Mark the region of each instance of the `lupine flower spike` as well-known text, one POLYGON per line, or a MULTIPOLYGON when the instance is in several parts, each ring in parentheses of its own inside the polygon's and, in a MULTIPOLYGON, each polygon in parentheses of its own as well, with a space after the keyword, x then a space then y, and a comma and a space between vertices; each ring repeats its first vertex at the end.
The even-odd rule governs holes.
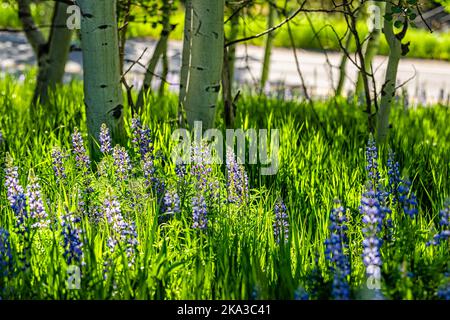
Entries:
POLYGON ((52 159, 53 169, 57 183, 58 182, 62 181, 67 178, 65 168, 63 163, 65 156, 64 152, 58 147, 54 147, 52 151, 52 159))
POLYGON ((347 229, 348 231, 347 223, 347 219, 345 215, 345 210, 338 202, 338 206, 332 210, 330 217, 330 227, 329 225, 330 235, 325 242, 326 248, 325 255, 330 264, 330 269, 333 274, 332 291, 332 297, 337 300, 348 300, 350 297, 350 288, 347 280, 350 273, 350 266, 349 259, 345 252, 348 247, 347 229))
POLYGON ((48 226, 50 222, 47 215, 41 195, 41 188, 36 177, 32 171, 29 179, 29 183, 27 187, 27 192, 26 196, 28 200, 30 218, 32 219, 32 228, 44 228, 48 226))
POLYGON ((110 134, 109 129, 106 124, 102 123, 104 124, 101 125, 99 138, 100 142, 100 151, 105 154, 110 154, 112 150, 111 142, 111 138, 110 134))
POLYGON ((28 217, 26 201, 26 198, 23 187, 20 184, 19 180, 18 167, 14 165, 12 157, 8 154, 6 159, 5 178, 5 186, 7 190, 7 197, 11 207, 15 215, 16 219, 16 225, 19 230, 22 234, 27 230, 28 217))
POLYGON ((286 244, 289 238, 289 222, 288 218, 287 209, 284 203, 280 198, 275 204, 274 207, 275 220, 273 224, 274 233, 274 237, 278 244, 279 243, 280 243, 282 238, 284 237, 284 241, 286 244))

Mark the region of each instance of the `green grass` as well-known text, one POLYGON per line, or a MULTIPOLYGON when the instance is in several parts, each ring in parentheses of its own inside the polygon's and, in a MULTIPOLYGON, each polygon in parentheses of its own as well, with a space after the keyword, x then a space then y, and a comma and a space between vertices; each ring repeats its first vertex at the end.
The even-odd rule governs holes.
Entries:
MULTIPOLYGON (((181 212, 163 223, 158 223, 159 205, 154 194, 146 189, 138 156, 128 140, 126 147, 133 162, 133 174, 127 181, 117 182, 111 156, 106 156, 103 161, 104 173, 100 177, 95 170, 86 177, 76 167, 72 154, 65 161, 67 177, 64 183, 58 183, 53 175, 51 150, 56 146, 71 152, 71 132, 78 126, 85 133, 81 83, 74 82, 58 90, 53 107, 29 109, 28 102, 32 96, 33 74, 29 74, 21 84, 9 76, 0 80, 0 129, 5 141, 0 147, 0 165, 4 166, 5 152, 10 154, 19 170, 21 183, 25 186, 31 170, 39 177, 45 208, 52 221, 52 228, 32 232, 31 240, 24 239, 14 228, 15 218, 7 200, 3 169, 0 174, 0 227, 10 231, 13 256, 12 269, 0 279, 0 295, 5 299, 234 299, 269 298, 292 299, 299 288, 307 291, 311 299, 329 299, 332 276, 325 258, 325 240, 328 236, 329 217, 335 199, 340 199, 347 210, 349 247, 345 252, 351 259, 351 275, 348 279, 353 298, 369 297, 370 292, 366 289, 365 268, 361 258, 363 237, 361 215, 358 211, 366 180, 365 161, 365 148, 368 137, 365 112, 340 100, 314 103, 319 122, 307 103, 274 100, 248 95, 239 100, 236 128, 280 128, 280 170, 275 176, 259 176, 259 165, 246 165, 250 184, 250 194, 247 205, 209 202, 209 226, 205 233, 192 229, 192 211, 190 200, 196 191, 193 177, 188 175, 186 185, 179 182, 170 159, 171 142, 170 137, 175 127, 177 97, 173 95, 163 97, 151 96, 142 118, 152 129, 155 152, 166 158, 155 162, 160 176, 169 188, 178 190, 181 200, 181 212), (103 218, 98 224, 80 212, 77 194, 83 190, 87 178, 91 179, 90 212, 96 207, 101 208, 105 198, 112 194, 116 196, 126 221, 135 221, 139 244, 135 263, 129 268, 123 248, 111 253, 105 244, 112 230, 103 218), (84 262, 80 290, 66 290, 67 264, 63 255, 60 220, 69 211, 82 218, 84 262), (289 242, 278 245, 273 236, 274 204, 279 197, 283 199, 288 210, 290 229, 289 242), (20 254, 27 242, 31 248, 25 257, 30 266, 24 269, 20 254), (109 261, 108 277, 104 278, 104 261, 109 261)), ((391 204, 394 239, 382 245, 382 292, 387 299, 436 299, 438 288, 448 281, 444 274, 449 271, 448 242, 437 246, 426 246, 438 226, 438 215, 450 193, 450 113, 448 108, 438 106, 405 110, 398 106, 393 111, 391 122, 393 126, 389 143, 399 159, 402 176, 410 179, 419 204, 419 215, 414 219, 408 218, 397 205, 391 204)), ((210 178, 220 184, 220 199, 226 199, 225 166, 214 166, 210 178)), ((386 170, 387 149, 381 148, 380 153, 381 184, 387 185, 386 170)), ((127 134, 131 116, 126 108, 127 134)))
MULTIPOLYGON (((320 31, 319 35, 320 41, 316 37, 305 16, 301 14, 291 22, 291 26, 295 41, 295 45, 299 48, 318 50, 325 49, 335 51, 340 51, 339 43, 333 31, 328 25, 332 25, 341 37, 347 29, 346 23, 340 16, 334 15, 314 14, 310 15, 316 31, 320 31)), ((423 29, 409 29, 405 41, 411 41, 408 57, 414 58, 450 60, 450 32, 437 32, 431 33, 423 29)), ((130 23, 128 30, 128 37, 148 37, 156 39, 160 38, 161 26, 156 23, 158 18, 152 17, 148 18, 141 9, 135 8, 133 13, 135 21, 130 23)), ((266 8, 257 7, 248 13, 248 17, 239 20, 239 29, 238 38, 257 34, 266 30, 266 8)), ((13 6, 0 7, 0 27, 21 28, 17 16, 17 11, 13 6)), ((171 39, 181 40, 183 36, 184 14, 181 7, 172 15, 171 22, 177 26, 171 34, 171 39)), ((47 4, 37 7, 33 6, 33 13, 39 26, 48 24, 51 16, 51 7, 47 4)), ((292 48, 287 28, 285 26, 275 32, 274 46, 292 48)), ((389 49, 385 39, 382 35, 379 53, 383 55, 388 55, 389 49)), ((367 24, 363 21, 359 21, 358 30, 363 40, 367 34, 367 24)), ((260 46, 264 45, 265 37, 250 40, 248 43, 260 46)), ((229 34, 229 24, 225 24, 226 34, 229 34)), ((354 50, 355 46, 352 42, 350 49, 354 50)), ((49 31, 44 28, 45 33, 49 31)))

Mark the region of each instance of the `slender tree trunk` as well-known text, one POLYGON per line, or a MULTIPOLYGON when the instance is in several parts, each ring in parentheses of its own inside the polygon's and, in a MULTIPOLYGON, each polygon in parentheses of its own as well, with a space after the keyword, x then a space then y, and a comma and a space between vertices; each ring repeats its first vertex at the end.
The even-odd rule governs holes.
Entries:
MULTIPOLYGON (((336 95, 341 96, 344 88, 346 77, 347 76, 346 69, 348 61, 348 57, 346 53, 343 53, 341 60, 341 62, 339 68, 339 78, 338 83, 336 89, 336 95)), ((350 44, 351 44, 352 34, 351 32, 348 32, 346 36, 344 45, 345 47, 346 52, 349 52, 350 44)))
POLYGON ((162 71, 161 80, 158 93, 159 96, 164 96, 166 87, 166 83, 169 71, 169 64, 168 53, 168 49, 167 42, 166 44, 162 58, 162 71))
POLYGON ((195 121, 202 121, 204 128, 211 128, 214 123, 217 104, 217 99, 220 87, 223 58, 224 36, 223 20, 224 14, 224 0, 209 1, 199 0, 191 0, 191 14, 188 23, 188 33, 185 37, 183 55, 189 54, 189 57, 183 57, 183 63, 188 62, 187 71, 185 66, 181 81, 183 87, 183 77, 186 77, 185 87, 179 88, 185 92, 180 92, 180 104, 185 110, 189 127, 193 127, 195 121))
MULTIPOLYGON (((375 23, 372 31, 370 31, 369 38, 365 47, 364 53, 365 57, 365 64, 364 69, 367 74, 371 71, 371 67, 373 60, 377 53, 379 48, 380 42, 381 30, 375 23)), ((358 97, 362 97, 364 94, 364 86, 363 81, 362 72, 359 72, 356 86, 355 93, 358 97)), ((385 6, 385 2, 374 2, 379 9, 381 17, 384 15, 385 6)))
MULTIPOLYGON (((274 35, 273 31, 267 34, 263 61, 260 85, 260 90, 263 91, 268 79, 270 70, 270 63, 273 44, 274 35)), ((273 28, 275 19, 275 10, 273 6, 269 3, 269 11, 268 16, 267 29, 273 28)))
MULTIPOLYGON (((236 47, 233 45, 224 48, 224 62, 222 74, 222 96, 224 105, 225 121, 227 128, 232 128, 234 124, 234 120, 235 112, 233 102, 233 96, 232 92, 233 86, 236 55, 236 47)), ((231 18, 231 28, 229 37, 227 41, 233 41, 237 39, 239 27, 239 14, 235 14, 235 16, 231 18)))
POLYGON ((152 56, 149 62, 144 79, 142 88, 139 93, 138 98, 136 105, 138 110, 142 108, 144 104, 144 97, 150 92, 153 79, 158 63, 163 56, 167 54, 168 40, 173 27, 170 23, 170 10, 171 12, 173 1, 163 4, 163 18, 162 23, 163 27, 159 41, 158 41, 152 56))
POLYGON ((39 100, 41 104, 45 104, 49 103, 49 91, 53 91, 57 85, 61 84, 64 76, 66 63, 68 59, 72 36, 72 31, 66 27, 67 17, 67 4, 60 2, 55 2, 54 13, 52 24, 52 27, 47 44, 47 48, 46 52, 41 52, 41 56, 39 60, 39 70, 33 99, 33 103, 35 103, 39 100))
POLYGON ((184 126, 186 118, 186 113, 184 109, 184 103, 186 95, 187 82, 188 78, 190 61, 190 52, 192 44, 191 30, 192 28, 192 0, 185 0, 185 10, 184 33, 183 42, 182 57, 180 75, 179 100, 179 124, 184 126))
POLYGON ((87 124, 94 158, 98 158, 98 144, 100 127, 103 122, 109 127, 114 142, 121 142, 123 138, 123 99, 122 95, 120 67, 116 5, 116 0, 78 0, 77 2, 81 9, 82 14, 81 25, 81 34, 83 57, 84 89, 87 124))
POLYGON ((128 28, 128 24, 130 19, 131 1, 132 0, 126 0, 121 3, 119 7, 121 12, 119 16, 123 15, 123 23, 120 31, 119 32, 119 51, 120 69, 120 73, 123 74, 124 63, 125 59, 125 48, 128 28))
MULTIPOLYGON (((407 53, 407 50, 403 52, 406 48, 403 47, 401 42, 405 35, 408 27, 407 21, 405 21, 403 29, 401 33, 396 35, 393 28, 393 22, 386 19, 384 21, 384 33, 390 49, 388 64, 386 72, 385 81, 382 88, 380 106, 378 111, 377 126, 377 143, 385 143, 388 134, 389 124, 389 118, 392 101, 395 95, 398 68, 401 56, 407 53)), ((392 13, 392 4, 387 1, 386 8, 386 13, 392 13)))

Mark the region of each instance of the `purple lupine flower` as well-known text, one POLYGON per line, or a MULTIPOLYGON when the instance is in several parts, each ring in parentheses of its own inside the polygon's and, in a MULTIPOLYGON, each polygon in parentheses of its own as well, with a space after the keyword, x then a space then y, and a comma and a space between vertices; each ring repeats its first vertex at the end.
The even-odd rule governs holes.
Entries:
POLYGON ((100 144, 100 151, 105 154, 110 154, 112 150, 111 142, 111 138, 108 126, 104 123, 101 125, 99 138, 100 144))
POLYGON ((208 221, 207 216, 207 207, 205 199, 203 195, 200 190, 196 196, 192 197, 191 201, 193 214, 193 223, 192 227, 195 229, 199 229, 203 230, 207 228, 208 221))
POLYGON ((0 278, 3 277, 7 276, 12 265, 12 258, 10 242, 10 236, 8 231, 2 228, 0 228, 0 278))
POLYGON ((447 283, 439 287, 437 294, 438 298, 442 299, 443 300, 450 300, 450 281, 447 281, 447 283))
POLYGON ((411 183, 408 181, 403 181, 402 179, 401 183, 398 188, 399 202, 405 214, 409 216, 410 218, 414 218, 418 213, 417 205, 418 205, 416 196, 415 195, 410 189, 411 183))
POLYGON ((211 161, 211 156, 206 146, 195 142, 191 148, 191 168, 190 173, 195 177, 197 181, 197 185, 198 189, 202 190, 206 190, 208 185, 208 178, 212 172, 211 161))
POLYGON ((52 151, 52 159, 53 169, 55 176, 57 182, 63 181, 67 177, 66 175, 65 168, 63 164, 63 159, 64 161, 65 156, 64 152, 58 147, 54 147, 52 151))
POLYGON ((294 300, 309 300, 310 298, 310 297, 307 291, 302 287, 299 287, 295 290, 294 295, 294 300))
POLYGON ((83 245, 81 237, 82 230, 76 226, 82 221, 79 217, 75 217, 74 215, 70 213, 62 217, 61 227, 62 227, 61 231, 63 239, 64 257, 68 265, 76 264, 77 265, 81 264, 83 259, 83 253, 82 249, 83 245))
POLYGON ((177 190, 170 190, 165 193, 165 195, 163 200, 164 206, 164 210, 165 214, 169 215, 173 215, 180 212, 180 199, 176 191, 177 190))
POLYGON ((430 245, 438 245, 443 242, 444 242, 449 239, 450 239, 450 200, 446 202, 444 209, 441 210, 439 214, 440 218, 439 225, 441 229, 438 233, 434 235, 433 240, 427 243, 428 247, 430 245))
POLYGON ((134 222, 130 223, 125 221, 122 215, 119 201, 114 197, 109 196, 105 199, 103 207, 104 214, 108 223, 111 227, 110 236, 107 242, 107 245, 111 253, 114 253, 118 247, 124 249, 128 260, 128 265, 131 267, 134 263, 138 245, 137 234, 134 222))
POLYGON ((32 219, 32 228, 44 228, 49 225, 50 221, 44 207, 43 201, 41 195, 41 188, 36 177, 32 173, 29 179, 29 183, 27 187, 27 191, 26 196, 28 200, 30 218, 32 219))
POLYGON ((4 140, 2 132, 0 130, 0 144, 1 146, 4 140))
POLYGON ((124 147, 122 147, 118 145, 117 144, 114 148, 113 152, 114 164, 117 178, 122 181, 123 181, 127 180, 129 175, 132 168, 131 166, 131 162, 129 156, 124 147))
POLYGON ((142 161, 143 175, 144 173, 145 183, 146 187, 150 187, 155 193, 158 198, 162 197, 164 193, 165 188, 165 184, 162 180, 157 177, 152 154, 148 153, 144 156, 144 160, 142 161))
POLYGON ((80 169, 85 173, 83 174, 88 174, 88 173, 90 166, 90 160, 88 155, 84 146, 84 141, 82 136, 77 127, 76 129, 75 127, 72 137, 73 153, 75 154, 76 166, 76 167, 80 169))
POLYGON ((151 131, 147 126, 143 126, 139 118, 136 115, 132 120, 131 126, 132 134, 132 142, 135 149, 138 149, 142 160, 144 160, 144 157, 148 154, 153 154, 153 143, 151 137, 151 131))
POLYGON ((175 167, 175 172, 179 179, 181 180, 185 177, 187 173, 186 164, 184 163, 177 163, 175 167))
POLYGON ((27 231, 28 215, 26 202, 26 198, 23 187, 20 185, 18 171, 18 167, 14 165, 13 160, 11 156, 7 155, 6 161, 5 176, 5 186, 7 190, 7 197, 11 207, 15 215, 19 232, 23 233, 27 231))
POLYGON ((366 170, 368 173, 369 180, 371 181, 373 186, 377 186, 380 179, 380 175, 378 169, 378 151, 375 140, 374 139, 372 135, 369 138, 368 143, 366 149, 366 162, 367 160, 366 170))
POLYGON ((390 149, 387 164, 388 169, 389 185, 389 192, 394 195, 394 201, 396 201, 398 196, 398 191, 399 183, 401 182, 400 175, 399 163, 396 161, 395 157, 395 153, 391 150, 390 149))
POLYGON ((227 176, 227 184, 228 198, 228 202, 240 204, 246 201, 248 197, 248 178, 247 174, 243 165, 238 164, 234 152, 231 148, 227 148, 226 158, 227 176))
POLYGON ((275 204, 274 206, 275 220, 273 224, 274 233, 274 237, 278 244, 279 243, 280 243, 282 237, 284 237, 285 244, 288 241, 289 237, 289 224, 287 212, 287 209, 285 205, 281 199, 279 199, 275 204))
POLYGON ((380 207, 380 204, 376 196, 376 193, 369 187, 368 191, 364 193, 361 200, 361 204, 359 208, 360 212, 363 216, 362 221, 364 225, 363 232, 364 236, 363 245, 363 261, 366 267, 366 275, 374 279, 379 280, 381 277, 381 273, 380 268, 382 264, 380 253, 380 249, 383 241, 378 237, 382 229, 384 214, 380 207))
POLYGON ((332 293, 333 298, 337 300, 348 300, 350 297, 350 289, 347 278, 350 274, 350 265, 348 257, 344 252, 348 247, 347 226, 347 219, 345 215, 345 209, 340 205, 331 211, 330 219, 331 223, 329 227, 330 235, 325 242, 326 248, 325 252, 326 258, 330 264, 330 269, 333 274, 332 293))

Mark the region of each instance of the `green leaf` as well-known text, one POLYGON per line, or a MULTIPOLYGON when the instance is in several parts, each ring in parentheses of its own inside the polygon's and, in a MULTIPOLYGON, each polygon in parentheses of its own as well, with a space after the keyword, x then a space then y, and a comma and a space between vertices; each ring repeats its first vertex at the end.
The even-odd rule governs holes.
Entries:
POLYGON ((396 22, 395 20, 394 26, 397 28, 401 28, 403 26, 403 22, 399 20, 397 20, 396 22))
POLYGON ((400 6, 396 6, 392 8, 392 12, 397 14, 400 13, 401 13, 402 9, 400 6))

